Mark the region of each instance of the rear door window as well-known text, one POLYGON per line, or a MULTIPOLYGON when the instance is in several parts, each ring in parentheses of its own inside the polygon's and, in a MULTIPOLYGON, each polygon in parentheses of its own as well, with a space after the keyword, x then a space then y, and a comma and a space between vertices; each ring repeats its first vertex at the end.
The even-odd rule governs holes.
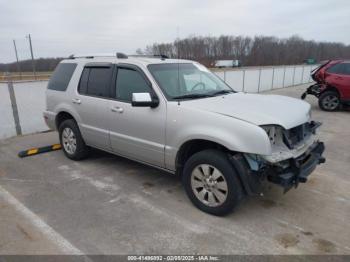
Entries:
POLYGON ((76 63, 60 63, 56 68, 53 74, 50 79, 50 80, 48 84, 48 89, 53 90, 60 91, 64 91, 66 90, 77 65, 76 63))
POLYGON ((350 63, 344 63, 343 66, 343 74, 348 75, 350 75, 350 63))
POLYGON ((79 85, 79 93, 83 94, 87 94, 87 89, 88 81, 90 70, 90 68, 84 68, 83 72, 82 73, 79 85))
POLYGON ((338 64, 336 64, 332 66, 328 69, 325 71, 329 73, 339 74, 343 74, 343 70, 344 64, 340 63, 338 64))
POLYGON ((104 97, 110 98, 110 84, 113 70, 112 67, 85 67, 82 73, 79 85, 79 93, 91 96, 104 97))

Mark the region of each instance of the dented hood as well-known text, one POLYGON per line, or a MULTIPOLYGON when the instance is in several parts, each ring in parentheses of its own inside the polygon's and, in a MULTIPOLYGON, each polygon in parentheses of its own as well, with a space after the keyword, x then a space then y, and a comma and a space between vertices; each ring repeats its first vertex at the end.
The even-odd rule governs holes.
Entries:
POLYGON ((247 94, 245 93, 233 93, 226 95, 213 97, 202 99, 188 100, 181 103, 183 106, 219 114, 235 118, 258 125, 279 125, 287 129, 289 129, 304 123, 310 120, 310 106, 308 103, 301 100, 284 96, 274 95, 247 94))

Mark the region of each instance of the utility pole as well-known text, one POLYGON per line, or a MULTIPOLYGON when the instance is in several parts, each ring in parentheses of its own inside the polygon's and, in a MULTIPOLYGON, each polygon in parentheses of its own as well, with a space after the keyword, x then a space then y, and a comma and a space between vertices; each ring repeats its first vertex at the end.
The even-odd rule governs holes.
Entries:
POLYGON ((178 25, 176 28, 176 38, 175 43, 177 40, 177 52, 176 56, 177 54, 177 59, 180 59, 180 53, 179 42, 180 40, 179 35, 180 29, 178 25))
POLYGON ((31 55, 32 61, 32 65, 34 78, 36 79, 36 74, 35 65, 33 53, 31 38, 31 36, 29 33, 28 36, 29 42, 31 55))
POLYGON ((15 40, 13 40, 14 48, 16 57, 17 65, 17 70, 19 74, 20 78, 21 79, 22 79, 22 75, 20 66, 18 56, 16 44, 15 40))

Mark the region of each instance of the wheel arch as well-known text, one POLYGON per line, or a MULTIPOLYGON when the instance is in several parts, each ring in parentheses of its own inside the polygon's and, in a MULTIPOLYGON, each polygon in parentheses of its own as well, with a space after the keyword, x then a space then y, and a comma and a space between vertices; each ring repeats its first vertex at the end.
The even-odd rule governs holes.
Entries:
POLYGON ((342 94, 338 88, 337 88, 333 85, 327 84, 325 88, 324 88, 320 94, 320 95, 324 93, 329 91, 336 92, 338 94, 339 98, 342 98, 342 94))
POLYGON ((223 152, 227 155, 228 159, 236 171, 241 185, 243 190, 246 195, 258 195, 261 191, 261 187, 258 176, 252 176, 249 171, 250 169, 248 164, 244 157, 242 152, 239 152, 228 149, 227 147, 219 143, 210 140, 202 139, 191 139, 182 144, 176 155, 176 174, 181 178, 183 173, 183 169, 186 162, 191 156, 201 151, 209 149, 215 149, 219 150, 223 152))
POLYGON ((205 139, 190 139, 182 144, 177 152, 175 160, 176 173, 180 175, 181 176, 184 165, 187 160, 193 155, 198 152, 208 149, 217 149, 226 152, 235 153, 220 143, 205 139))
POLYGON ((58 113, 55 118, 55 124, 57 129, 59 128, 60 124, 64 121, 68 119, 73 119, 75 122, 76 120, 73 115, 66 111, 62 111, 58 113))

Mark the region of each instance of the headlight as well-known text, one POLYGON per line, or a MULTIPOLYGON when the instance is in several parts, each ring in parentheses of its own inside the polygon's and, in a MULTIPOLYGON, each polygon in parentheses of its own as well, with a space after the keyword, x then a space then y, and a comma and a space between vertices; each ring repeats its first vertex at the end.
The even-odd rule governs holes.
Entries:
POLYGON ((272 145, 278 144, 282 139, 283 135, 282 137, 283 130, 281 126, 273 125, 264 125, 266 126, 261 126, 266 132, 272 145))

